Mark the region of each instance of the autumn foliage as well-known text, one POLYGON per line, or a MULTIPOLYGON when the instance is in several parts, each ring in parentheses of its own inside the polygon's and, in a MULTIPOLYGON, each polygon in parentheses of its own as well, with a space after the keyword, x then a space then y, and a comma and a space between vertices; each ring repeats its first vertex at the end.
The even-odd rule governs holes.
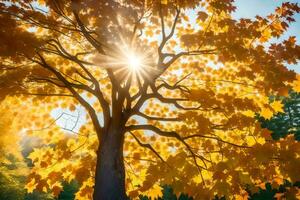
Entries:
MULTIPOLYGON (((300 79, 295 72, 288 69, 286 64, 296 64, 300 57, 300 49, 295 36, 280 40, 291 24, 295 21, 294 16, 300 9, 297 4, 285 2, 267 17, 257 16, 253 19, 233 19, 232 14, 236 8, 231 0, 113 0, 40 0, 4 1, 0 0, 0 89, 1 111, 11 112, 14 117, 11 129, 20 137, 33 137, 40 143, 28 157, 33 163, 26 187, 28 193, 35 190, 50 192, 57 197, 62 189, 62 182, 76 180, 80 186, 75 199, 125 199, 127 194, 130 198, 136 198, 140 195, 161 196, 161 185, 171 185, 176 193, 184 192, 196 199, 211 199, 215 196, 240 199, 248 199, 246 189, 255 191, 258 186, 269 182, 275 187, 281 185, 286 180, 293 182, 300 180, 300 145, 292 135, 276 140, 272 139, 270 130, 261 127, 259 119, 270 120, 274 115, 285 112, 282 100, 270 96, 287 96, 290 89, 300 92, 300 79)), ((0 125, 1 129, 11 123, 1 119, 0 125)), ((15 142, 19 139, 6 139, 15 142)))

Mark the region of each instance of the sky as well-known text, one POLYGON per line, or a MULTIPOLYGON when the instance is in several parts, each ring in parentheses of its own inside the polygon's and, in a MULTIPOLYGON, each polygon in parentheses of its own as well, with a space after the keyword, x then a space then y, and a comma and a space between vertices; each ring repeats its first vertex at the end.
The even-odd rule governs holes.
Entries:
MULTIPOLYGON (((300 0, 288 0, 290 1, 282 0, 235 0, 235 5, 237 8, 233 16, 235 19, 246 18, 253 18, 257 15, 264 16, 262 17, 266 16, 272 12, 279 6, 284 2, 291 2, 300 4, 300 0)), ((295 17, 296 22, 292 23, 289 28, 287 32, 283 35, 282 39, 286 39, 290 36, 296 36, 297 40, 297 44, 300 44, 300 14, 297 14, 295 17)), ((300 64, 295 64, 297 65, 287 65, 289 69, 291 69, 299 73, 300 73, 300 64)), ((275 41, 274 39, 272 42, 275 41)))

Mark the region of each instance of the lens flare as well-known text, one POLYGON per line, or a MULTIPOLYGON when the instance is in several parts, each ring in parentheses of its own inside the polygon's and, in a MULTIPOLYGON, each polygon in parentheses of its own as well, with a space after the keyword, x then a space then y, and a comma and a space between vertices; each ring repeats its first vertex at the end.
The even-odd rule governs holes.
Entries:
POLYGON ((138 71, 142 64, 141 58, 137 55, 133 53, 130 53, 127 58, 129 60, 127 61, 128 63, 129 68, 133 71, 138 71))
POLYGON ((106 55, 97 54, 93 59, 93 63, 96 65, 101 65, 106 67, 104 68, 109 68, 117 78, 121 85, 130 81, 130 85, 141 85, 146 80, 150 80, 152 75, 157 73, 158 71, 156 60, 157 61, 156 53, 149 47, 145 45, 138 44, 134 42, 128 42, 127 43, 125 39, 121 39, 121 42, 117 45, 113 45, 114 51, 111 51, 110 54, 106 55))

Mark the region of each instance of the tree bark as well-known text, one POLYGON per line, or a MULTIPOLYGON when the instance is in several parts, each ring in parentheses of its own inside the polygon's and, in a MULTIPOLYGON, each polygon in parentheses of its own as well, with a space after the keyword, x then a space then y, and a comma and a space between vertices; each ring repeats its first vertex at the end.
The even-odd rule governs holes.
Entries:
POLYGON ((95 179, 95 184, 94 189, 93 200, 127 200, 125 188, 125 172, 123 156, 123 150, 124 136, 123 131, 116 127, 110 127, 107 134, 105 138, 102 138, 98 150, 97 155, 97 159, 95 179))

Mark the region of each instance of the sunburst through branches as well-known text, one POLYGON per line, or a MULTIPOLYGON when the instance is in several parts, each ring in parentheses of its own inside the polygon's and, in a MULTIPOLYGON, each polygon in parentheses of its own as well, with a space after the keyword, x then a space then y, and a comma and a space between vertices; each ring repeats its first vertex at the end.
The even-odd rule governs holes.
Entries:
POLYGON ((142 61, 139 56, 133 53, 129 53, 131 54, 127 55, 127 59, 128 65, 131 71, 138 71, 142 64, 142 61))
POLYGON ((155 63, 156 59, 155 53, 149 50, 149 48, 139 45, 133 45, 129 46, 124 41, 124 43, 116 47, 113 54, 102 56, 95 58, 96 64, 100 63, 104 64, 106 68, 112 69, 113 73, 117 76, 119 81, 125 83, 129 81, 133 84, 142 84, 146 80, 150 80, 151 78, 158 70, 155 63))

